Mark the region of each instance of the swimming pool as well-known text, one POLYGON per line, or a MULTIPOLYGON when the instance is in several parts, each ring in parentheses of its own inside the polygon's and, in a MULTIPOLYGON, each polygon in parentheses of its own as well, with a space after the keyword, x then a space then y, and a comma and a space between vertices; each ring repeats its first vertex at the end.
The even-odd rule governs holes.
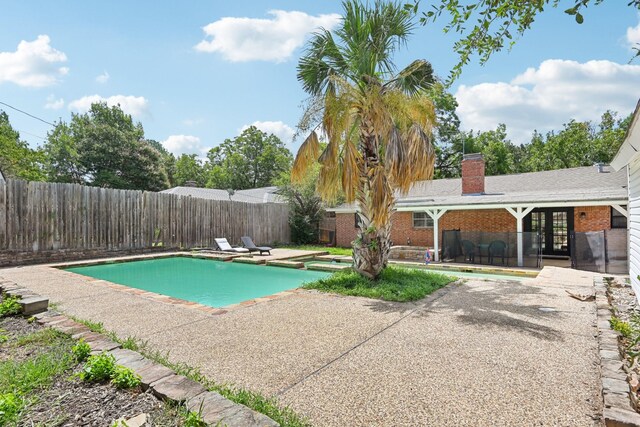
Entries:
POLYGON ((216 261, 187 257, 171 257, 156 259, 74 267, 64 269, 67 271, 131 287, 214 307, 221 307, 299 287, 304 283, 327 277, 331 273, 216 261))

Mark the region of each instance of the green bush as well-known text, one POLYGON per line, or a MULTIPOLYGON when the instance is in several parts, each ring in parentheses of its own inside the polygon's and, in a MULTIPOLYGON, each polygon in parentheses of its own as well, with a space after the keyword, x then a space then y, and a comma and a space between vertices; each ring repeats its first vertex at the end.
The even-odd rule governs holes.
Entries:
POLYGON ((5 296, 0 304, 0 318, 20 313, 21 309, 19 302, 19 298, 11 296, 5 296))
POLYGON ((118 388, 125 389, 137 387, 141 384, 141 377, 133 372, 131 369, 120 365, 116 365, 112 373, 112 377, 111 382, 113 384, 118 388))
POLYGON ((79 363, 83 362, 90 356, 91 348, 88 343, 83 340, 85 339, 80 339, 72 348, 72 350, 75 360, 79 363))
POLYGON ((85 365, 79 376, 83 381, 92 382, 103 382, 111 379, 113 375, 116 364, 115 359, 112 355, 105 353, 100 353, 102 354, 89 356, 85 365))
POLYGON ((614 316, 609 320, 611 328, 621 333, 625 338, 630 338, 633 333, 633 329, 631 325, 627 322, 622 320, 614 316))
POLYGON ((16 421, 21 410, 24 405, 23 400, 17 395, 13 393, 6 393, 4 394, 0 394, 0 425, 7 425, 11 422, 16 421))

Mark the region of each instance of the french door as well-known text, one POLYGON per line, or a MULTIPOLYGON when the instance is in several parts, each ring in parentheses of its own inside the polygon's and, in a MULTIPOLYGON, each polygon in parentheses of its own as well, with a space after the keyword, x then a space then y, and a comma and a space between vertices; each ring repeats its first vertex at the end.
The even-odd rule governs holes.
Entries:
POLYGON ((573 208, 541 208, 533 210, 524 220, 524 230, 530 232, 538 232, 541 237, 541 246, 543 255, 559 256, 570 256, 570 235, 574 228, 574 215, 573 208))

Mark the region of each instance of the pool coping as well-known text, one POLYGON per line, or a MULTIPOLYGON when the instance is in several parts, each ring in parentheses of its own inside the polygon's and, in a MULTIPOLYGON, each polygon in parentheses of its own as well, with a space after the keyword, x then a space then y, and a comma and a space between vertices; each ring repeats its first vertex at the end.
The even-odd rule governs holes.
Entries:
MULTIPOLYGON (((115 258, 88 260, 49 264, 47 267, 56 269, 66 274, 79 276, 92 285, 103 285, 120 292, 171 305, 200 311, 212 315, 222 315, 232 311, 283 298, 308 291, 300 287, 282 291, 262 297, 246 300, 241 302, 220 307, 214 307, 186 300, 111 282, 103 279, 99 279, 66 270, 66 268, 112 264, 136 261, 158 259, 172 257, 187 257, 225 262, 242 255, 214 253, 206 254, 186 252, 168 252, 163 254, 143 255, 133 255, 115 258), (230 259, 225 261, 226 255, 230 255, 230 259)), ((263 267, 269 266, 262 264, 254 264, 263 267)))

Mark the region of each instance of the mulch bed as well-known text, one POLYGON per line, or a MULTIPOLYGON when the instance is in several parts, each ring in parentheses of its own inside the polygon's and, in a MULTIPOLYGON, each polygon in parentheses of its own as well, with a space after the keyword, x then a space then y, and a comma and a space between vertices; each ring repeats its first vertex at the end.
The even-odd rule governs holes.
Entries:
MULTIPOLYGON (((115 420, 122 418, 128 419, 141 414, 147 414, 147 422, 144 426, 179 426, 181 422, 177 409, 164 404, 152 395, 141 390, 120 390, 108 384, 91 384, 82 382, 75 374, 83 368, 80 363, 69 371, 57 377, 49 387, 34 394, 33 399, 20 420, 17 426, 111 426, 115 420)), ((23 361, 51 348, 43 344, 31 344, 19 347, 15 345, 15 339, 36 332, 43 327, 22 317, 16 316, 0 319, 0 334, 9 337, 8 341, 0 345, 0 363, 10 360, 23 361)))

